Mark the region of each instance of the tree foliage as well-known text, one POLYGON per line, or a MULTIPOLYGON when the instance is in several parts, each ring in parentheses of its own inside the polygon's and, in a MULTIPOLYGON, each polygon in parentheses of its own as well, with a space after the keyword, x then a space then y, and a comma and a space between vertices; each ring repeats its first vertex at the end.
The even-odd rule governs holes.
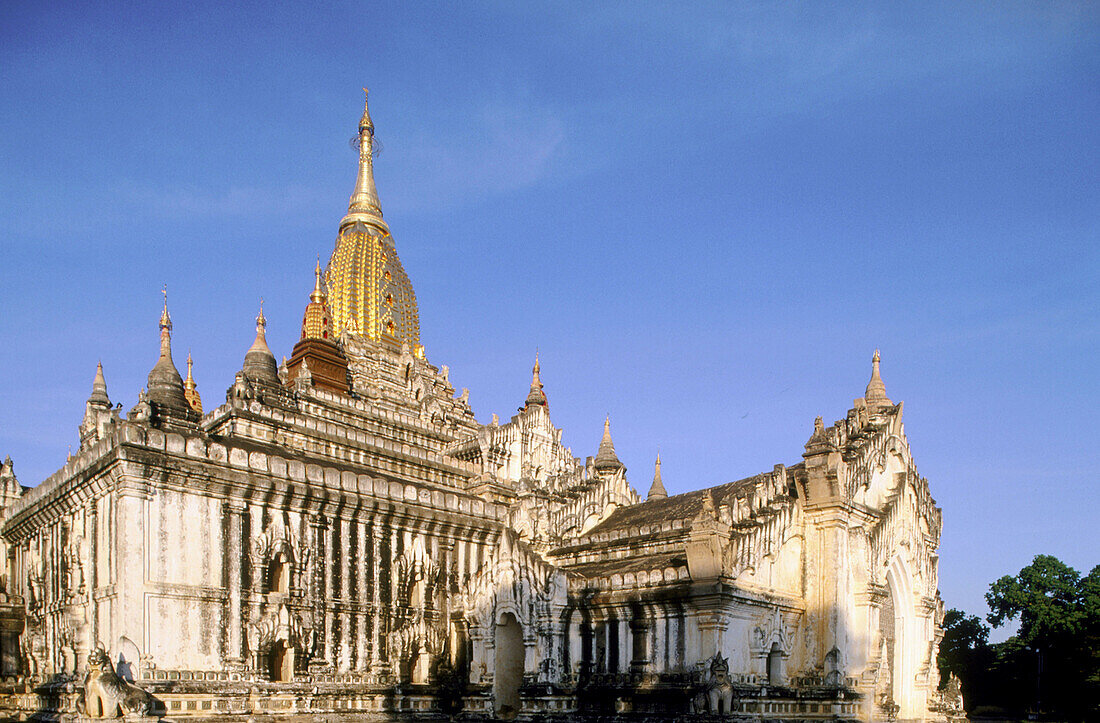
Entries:
POLYGON ((953 609, 944 617, 944 638, 940 648, 941 684, 952 671, 961 678, 968 712, 990 707, 1019 715, 1027 711, 1038 711, 1041 717, 1073 721, 1100 720, 1100 566, 1094 567, 1086 577, 1054 557, 1041 554, 1014 576, 1005 576, 992 583, 986 597, 989 607, 988 622, 995 627, 1019 619, 1019 632, 1001 644, 988 645, 989 630, 978 617, 953 609))
POLYGON ((1038 555, 1030 565, 1022 569, 1015 577, 1005 576, 992 583, 986 597, 991 613, 986 617, 994 627, 999 627, 1008 621, 1020 618, 1020 628, 1018 636, 1025 645, 1042 645, 1049 641, 1079 634, 1086 616, 1082 599, 1083 590, 1079 573, 1052 556, 1038 555))

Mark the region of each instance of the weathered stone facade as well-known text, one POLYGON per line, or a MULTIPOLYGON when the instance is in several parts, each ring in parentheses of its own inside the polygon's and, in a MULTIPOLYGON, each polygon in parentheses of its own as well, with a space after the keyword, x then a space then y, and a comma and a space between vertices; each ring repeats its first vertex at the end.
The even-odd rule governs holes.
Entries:
POLYGON ((415 298, 380 210, 370 169, 372 124, 363 112, 359 180, 323 285, 318 278, 291 361, 278 368, 258 316, 256 338, 222 404, 204 414, 193 383, 185 386, 172 360, 167 302, 161 320, 161 354, 136 405, 124 419, 109 399, 100 367, 79 433, 81 446, 62 469, 32 489, 18 487, 9 460, 0 472, 5 573, 0 579, 0 670, 10 710, 76 710, 89 666, 102 666, 101 645, 119 674, 152 694, 154 711, 173 717, 318 714, 363 718, 443 715, 575 719, 596 715, 664 719, 714 716, 793 720, 943 720, 935 659, 942 613, 936 578, 941 515, 916 469, 902 425, 902 406, 887 399, 875 355, 871 383, 843 419, 826 428, 819 417, 797 462, 730 484, 668 497, 657 472, 647 501, 632 488, 612 445, 609 420, 596 454, 582 461, 562 444, 535 364, 530 392, 514 418, 483 425, 421 347, 415 298))

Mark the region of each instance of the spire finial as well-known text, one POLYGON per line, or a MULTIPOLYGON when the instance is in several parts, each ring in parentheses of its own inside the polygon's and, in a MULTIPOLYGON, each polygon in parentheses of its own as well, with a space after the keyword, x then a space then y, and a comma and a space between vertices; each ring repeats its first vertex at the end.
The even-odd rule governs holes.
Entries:
POLYGON ((879 350, 876 349, 872 358, 872 373, 871 378, 866 388, 865 396, 865 400, 870 407, 877 407, 890 406, 894 403, 887 397, 885 387, 880 374, 880 362, 881 358, 879 350))
POLYGON ((317 303, 323 303, 326 299, 322 283, 322 277, 319 258, 318 254, 315 270, 315 284, 314 289, 310 296, 310 301, 317 303))
POLYGON ((259 379, 273 384, 277 384, 277 365, 273 354, 267 344, 265 331, 267 322, 263 312, 263 300, 261 297, 259 314, 256 318, 256 336, 253 344, 246 353, 242 370, 249 379, 253 381, 259 379))
POLYGON ((609 414, 606 415, 602 438, 595 459, 596 470, 625 468, 617 456, 611 436, 610 431, 610 419, 609 414))
POLYGON ((540 374, 540 365, 538 348, 536 351, 536 356, 532 371, 532 380, 529 393, 524 405, 523 409, 529 408, 533 405, 548 406, 548 399, 543 389, 544 385, 541 381, 540 374))
POLYGON ((663 499, 668 497, 667 492, 663 485, 661 474, 661 462, 659 450, 658 450, 655 462, 655 467, 653 481, 647 496, 647 500, 654 499, 663 499))
POLYGON ((184 395, 190 407, 197 413, 202 414, 202 405, 201 398, 197 390, 197 385, 194 380, 193 375, 193 362, 191 352, 189 349, 187 359, 187 375, 184 381, 184 395))
POLYGON ((100 404, 106 406, 110 405, 103 369, 102 363, 100 360, 97 364, 97 368, 94 379, 92 393, 88 401, 100 404))
POLYGON ((160 407, 182 411, 188 408, 184 394, 183 381, 172 359, 171 346, 171 336, 172 324, 167 305, 167 292, 166 285, 162 287, 164 304, 160 321, 160 357, 148 375, 148 401, 154 403, 160 407))
POLYGON ((171 331, 172 325, 167 303, 167 290, 166 284, 162 286, 163 304, 163 309, 159 324, 160 328, 163 330, 171 331))
POLYGON ((369 113, 368 90, 364 88, 364 108, 358 129, 359 153, 359 171, 355 188, 350 200, 348 213, 341 222, 341 229, 358 221, 363 221, 388 230, 383 220, 374 179, 372 161, 374 148, 373 143, 375 129, 369 113))

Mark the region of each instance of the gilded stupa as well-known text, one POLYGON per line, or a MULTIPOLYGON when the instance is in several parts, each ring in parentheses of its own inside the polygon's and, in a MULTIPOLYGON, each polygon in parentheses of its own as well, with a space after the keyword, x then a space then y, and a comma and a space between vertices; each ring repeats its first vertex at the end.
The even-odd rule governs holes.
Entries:
POLYGON ((358 129, 359 151, 359 173, 347 213, 341 221, 336 245, 325 273, 328 307, 336 334, 340 336, 348 332, 399 348, 406 343, 417 357, 424 357, 419 337, 419 318, 415 293, 398 257, 390 231, 382 216, 373 174, 374 127, 366 101, 358 129))

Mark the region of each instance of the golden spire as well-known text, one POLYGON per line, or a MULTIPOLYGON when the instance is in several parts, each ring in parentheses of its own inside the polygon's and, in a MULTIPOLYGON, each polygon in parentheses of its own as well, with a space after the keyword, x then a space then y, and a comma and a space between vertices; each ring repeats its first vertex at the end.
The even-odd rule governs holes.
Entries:
POLYGON ((358 130, 359 146, 359 170, 355 189, 350 199, 348 213, 341 222, 340 229, 359 221, 376 226, 388 232, 388 228, 383 220, 373 174, 373 148, 374 126, 370 118, 367 100, 368 90, 364 88, 365 97, 363 114, 360 121, 358 130))
POLYGON ((321 303, 325 302, 325 295, 322 286, 321 271, 319 259, 319 255, 318 254, 315 270, 315 285, 310 297, 312 302, 321 303))
POLYGON ((331 341, 335 341, 335 335, 327 305, 327 299, 322 282, 319 256, 315 270, 315 285, 304 313, 302 325, 301 339, 311 338, 331 341))
POLYGON ((366 106, 359 127, 359 174, 348 212, 340 223, 338 239, 323 277, 327 293, 326 305, 333 323, 333 338, 348 332, 400 349, 405 342, 417 358, 424 358, 419 336, 419 318, 415 293, 398 257, 389 228, 382 219, 373 177, 372 158, 374 126, 366 106))
POLYGON ((881 378, 880 371, 880 351, 876 349, 873 356, 872 363, 872 375, 865 392, 865 399, 869 406, 876 407, 893 405, 892 401, 887 397, 884 383, 881 378))
POLYGON ((187 375, 184 381, 184 395, 188 403, 195 412, 202 414, 202 405, 201 398, 197 390, 197 386, 193 378, 193 360, 189 350, 187 358, 187 375))

